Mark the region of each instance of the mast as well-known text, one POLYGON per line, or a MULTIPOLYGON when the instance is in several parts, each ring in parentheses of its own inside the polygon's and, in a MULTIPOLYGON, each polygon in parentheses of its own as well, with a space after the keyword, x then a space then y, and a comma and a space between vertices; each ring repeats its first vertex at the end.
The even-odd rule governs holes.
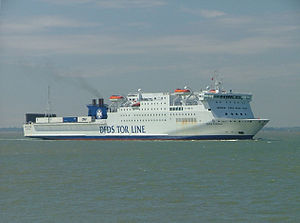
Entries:
POLYGON ((50 116, 51 112, 51 108, 50 93, 50 85, 48 85, 47 96, 47 101, 46 112, 46 116, 50 116))
POLYGON ((211 79, 212 81, 211 89, 214 89, 217 93, 222 92, 223 87, 222 85, 222 81, 219 74, 217 70, 215 71, 214 72, 214 73, 211 79))

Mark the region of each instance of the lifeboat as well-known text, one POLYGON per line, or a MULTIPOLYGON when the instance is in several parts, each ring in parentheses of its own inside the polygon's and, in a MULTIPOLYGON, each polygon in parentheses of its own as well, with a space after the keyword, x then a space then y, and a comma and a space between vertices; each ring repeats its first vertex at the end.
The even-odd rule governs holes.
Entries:
POLYGON ((109 100, 110 98, 110 101, 119 101, 124 99, 124 97, 119 95, 114 95, 110 96, 109 100))
POLYGON ((212 93, 216 93, 216 90, 212 89, 208 92, 212 93))
POLYGON ((140 106, 140 102, 139 102, 132 104, 132 107, 139 107, 140 106))
POLYGON ((186 89, 182 89, 176 88, 178 89, 175 89, 174 93, 177 94, 189 94, 190 92, 190 90, 186 89))

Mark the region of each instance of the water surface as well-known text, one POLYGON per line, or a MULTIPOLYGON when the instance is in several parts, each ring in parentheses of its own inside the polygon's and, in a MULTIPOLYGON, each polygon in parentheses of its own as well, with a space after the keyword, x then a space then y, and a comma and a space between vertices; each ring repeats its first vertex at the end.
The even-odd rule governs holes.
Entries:
POLYGON ((300 215, 300 132, 286 132, 264 131, 257 136, 258 140, 234 141, 97 141, 49 141, 25 139, 20 132, 0 132, 0 222, 299 222, 300 215))

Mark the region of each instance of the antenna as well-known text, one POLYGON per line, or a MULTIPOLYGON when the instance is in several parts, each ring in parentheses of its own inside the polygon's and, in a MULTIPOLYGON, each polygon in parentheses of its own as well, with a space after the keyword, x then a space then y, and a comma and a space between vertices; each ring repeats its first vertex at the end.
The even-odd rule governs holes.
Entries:
POLYGON ((51 108, 50 93, 50 85, 48 85, 47 97, 47 101, 46 114, 49 116, 51 113, 51 108))
POLYGON ((212 85, 211 85, 214 89, 215 90, 218 92, 221 92, 222 90, 222 78, 220 78, 219 72, 216 70, 215 70, 212 79, 211 77, 212 83, 212 85))

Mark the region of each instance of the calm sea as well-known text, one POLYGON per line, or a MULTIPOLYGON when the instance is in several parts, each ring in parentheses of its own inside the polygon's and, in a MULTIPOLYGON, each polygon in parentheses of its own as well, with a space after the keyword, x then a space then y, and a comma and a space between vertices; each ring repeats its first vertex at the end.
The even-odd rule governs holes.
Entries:
POLYGON ((235 141, 124 141, 48 141, 24 139, 21 132, 0 132, 0 222, 193 222, 300 222, 300 132, 280 132, 264 131, 259 134, 257 140, 235 141))

